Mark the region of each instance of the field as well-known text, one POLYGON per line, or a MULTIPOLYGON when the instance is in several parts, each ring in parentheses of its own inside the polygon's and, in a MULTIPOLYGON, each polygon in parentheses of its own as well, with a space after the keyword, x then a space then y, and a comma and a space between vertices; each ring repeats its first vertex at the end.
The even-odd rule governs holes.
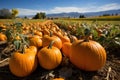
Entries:
MULTIPOLYGON (((6 34, 8 34, 11 30, 10 35, 7 35, 7 42, 6 40, 0 41, 0 80, 53 80, 54 78, 58 78, 60 77, 65 79, 63 80, 120 80, 120 34, 120 18, 118 17, 112 17, 112 18, 105 17, 103 18, 97 18, 77 19, 63 19, 43 20, 28 20, 24 19, 8 20, 0 20, 0 29, 1 33, 6 34), (19 46, 18 43, 19 39, 15 37, 20 36, 20 38, 25 38, 20 34, 25 35, 23 34, 27 35, 27 38, 30 38, 34 36, 35 35, 39 35, 40 39, 43 40, 43 36, 46 35, 50 35, 50 29, 53 33, 53 35, 57 35, 58 37, 61 33, 62 36, 66 36, 70 39, 70 43, 72 43, 77 40, 82 39, 84 39, 86 36, 84 29, 89 29, 90 34, 88 38, 91 40, 93 40, 99 43, 103 46, 106 51, 107 59, 104 66, 101 68, 95 71, 86 71, 78 68, 74 65, 71 62, 68 56, 66 56, 60 48, 60 50, 62 53, 62 61, 60 65, 54 69, 50 70, 47 70, 43 68, 39 65, 37 67, 31 74, 25 77, 17 77, 11 73, 9 66, 9 61, 11 57, 16 50, 16 47, 18 50, 19 46), (42 33, 36 33, 37 31, 42 33)), ((39 50, 44 47, 41 45, 37 46, 38 50, 39 50)), ((24 44, 24 39, 22 39, 23 41, 24 44)))

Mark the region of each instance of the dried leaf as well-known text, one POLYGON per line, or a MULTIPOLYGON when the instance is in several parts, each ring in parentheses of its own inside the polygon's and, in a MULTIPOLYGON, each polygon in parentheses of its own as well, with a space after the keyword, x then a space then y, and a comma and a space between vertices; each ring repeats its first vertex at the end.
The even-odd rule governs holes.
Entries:
POLYGON ((64 67, 59 71, 59 73, 60 77, 67 78, 72 76, 72 72, 73 72, 72 68, 64 67))
POLYGON ((120 42, 116 41, 113 41, 118 45, 120 45, 120 42))

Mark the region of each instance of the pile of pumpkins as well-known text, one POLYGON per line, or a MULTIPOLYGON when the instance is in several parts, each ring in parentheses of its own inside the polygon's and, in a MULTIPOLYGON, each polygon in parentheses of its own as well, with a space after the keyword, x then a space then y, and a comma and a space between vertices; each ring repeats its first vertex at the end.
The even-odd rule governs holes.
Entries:
POLYGON ((87 71, 95 71, 101 68, 105 65, 106 59, 106 52, 104 48, 97 42, 92 40, 78 39, 74 36, 71 37, 74 39, 72 43, 70 37, 68 37, 66 32, 64 32, 55 24, 50 20, 46 21, 45 21, 41 24, 38 23, 36 26, 32 25, 28 25, 30 26, 34 26, 31 28, 32 27, 25 28, 27 27, 23 27, 24 31, 25 29, 24 33, 31 29, 32 30, 33 28, 36 30, 32 31, 35 34, 33 35, 29 34, 30 46, 26 48, 25 49, 24 53, 22 53, 18 51, 14 52, 9 61, 9 67, 11 72, 15 75, 19 77, 24 77, 29 75, 34 71, 36 70, 38 64, 45 69, 50 70, 54 69, 60 65, 62 61, 62 57, 64 56, 68 57, 72 64, 81 69, 87 71))

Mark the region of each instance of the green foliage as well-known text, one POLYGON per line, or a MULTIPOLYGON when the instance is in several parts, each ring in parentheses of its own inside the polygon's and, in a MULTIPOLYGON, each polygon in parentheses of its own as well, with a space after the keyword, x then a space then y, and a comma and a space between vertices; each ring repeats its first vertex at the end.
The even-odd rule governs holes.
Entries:
POLYGON ((22 52, 25 50, 23 50, 24 46, 29 46, 29 41, 27 37, 27 36, 28 35, 22 34, 23 28, 22 29, 23 26, 21 22, 15 22, 15 23, 8 25, 7 26, 7 30, 5 32, 6 35, 10 44, 13 44, 15 46, 15 50, 18 50, 22 52), (20 39, 17 39, 18 36, 20 39))
POLYGON ((46 14, 43 12, 39 12, 41 13, 37 13, 33 18, 34 19, 45 19, 46 18, 46 14))
POLYGON ((79 18, 85 18, 85 16, 84 15, 80 15, 79 18))
POLYGON ((11 14, 12 12, 12 18, 15 18, 18 14, 20 12, 16 9, 12 9, 11 14))

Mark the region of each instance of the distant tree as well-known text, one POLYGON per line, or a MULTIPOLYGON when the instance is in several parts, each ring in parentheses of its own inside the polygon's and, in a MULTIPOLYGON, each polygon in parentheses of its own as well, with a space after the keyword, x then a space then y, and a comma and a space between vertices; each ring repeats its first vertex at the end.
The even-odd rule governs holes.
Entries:
POLYGON ((114 16, 113 12, 111 15, 114 16))
POLYGON ((32 18, 35 19, 45 19, 46 18, 46 14, 42 12, 38 13, 32 18))
POLYGON ((118 14, 119 13, 114 14, 117 16, 118 14))
POLYGON ((12 18, 15 18, 19 13, 20 12, 16 9, 12 9, 11 14, 12 12, 12 18))
POLYGON ((9 9, 4 8, 0 10, 0 18, 3 19, 7 19, 11 18, 11 13, 9 9))
POLYGON ((28 19, 27 16, 24 16, 24 19, 28 19))
POLYGON ((103 14, 103 16, 110 16, 110 14, 103 14))
POLYGON ((46 18, 46 14, 44 12, 40 12, 40 15, 41 19, 45 19, 46 18))
POLYGON ((85 18, 85 16, 84 15, 80 15, 79 18, 85 18))
POLYGON ((40 14, 39 13, 35 13, 37 14, 32 18, 35 19, 40 19, 40 14))

